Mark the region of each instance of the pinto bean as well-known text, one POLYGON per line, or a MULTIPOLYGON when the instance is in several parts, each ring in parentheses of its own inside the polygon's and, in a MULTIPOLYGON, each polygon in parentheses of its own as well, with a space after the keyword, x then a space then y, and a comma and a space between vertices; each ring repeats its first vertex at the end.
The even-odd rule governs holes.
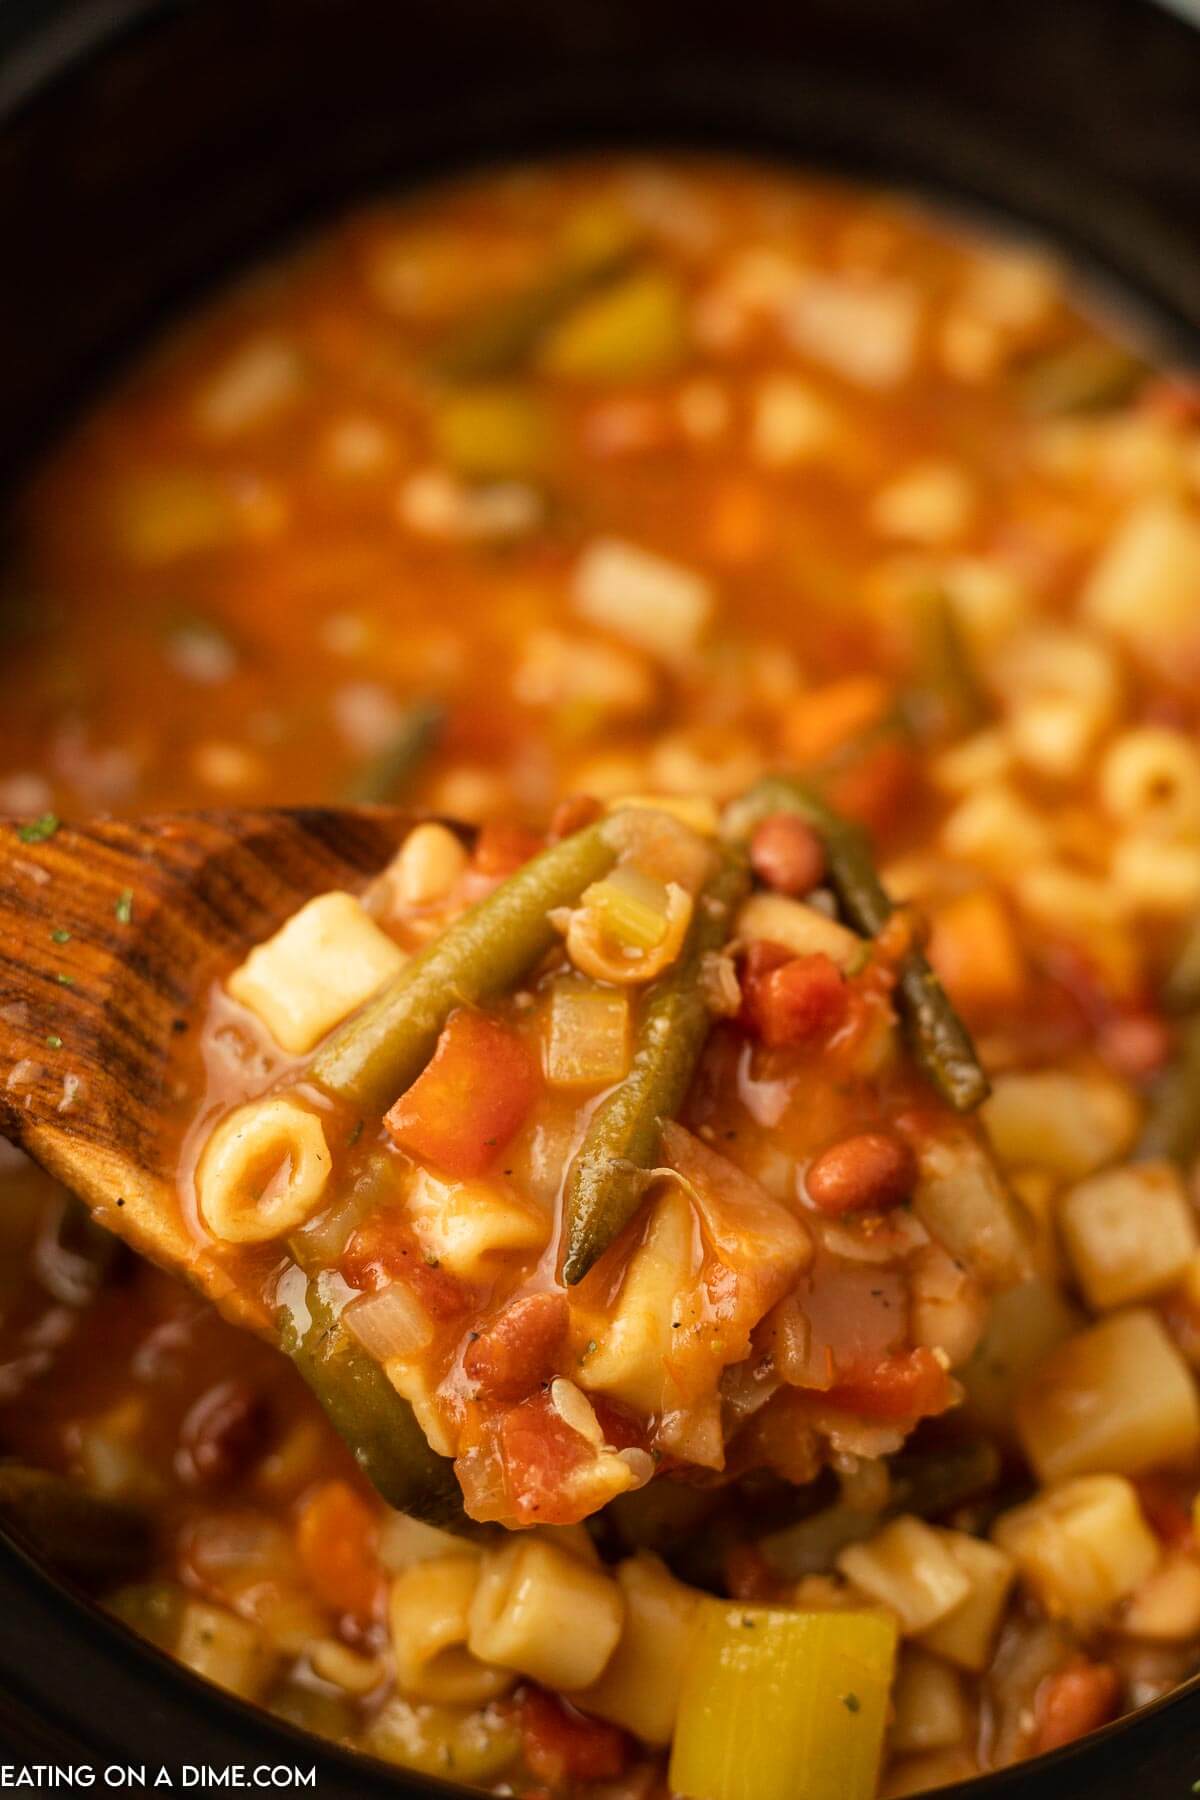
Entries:
POLYGON ((915 1156, 905 1143, 887 1131, 869 1131, 842 1140, 822 1152, 809 1167, 806 1178, 807 1196, 820 1210, 834 1214, 864 1210, 882 1210, 898 1203, 911 1192, 917 1176, 915 1156))
POLYGON ((561 1293, 540 1293, 526 1296, 511 1303, 485 1330, 468 1343, 463 1360, 464 1371, 490 1399, 517 1401, 535 1389, 553 1370, 554 1360, 568 1327, 568 1303, 561 1293))
POLYGON ((1040 1754, 1072 1742, 1108 1721, 1116 1710, 1120 1689, 1120 1681, 1116 1669, 1107 1664, 1084 1662, 1063 1669, 1047 1677, 1041 1686, 1035 1704, 1036 1723, 1033 1753, 1040 1754))
POLYGON ((825 852, 818 834, 803 820, 794 814, 776 813, 765 818, 755 827, 750 844, 750 861, 755 874, 768 886, 778 892, 795 897, 806 895, 818 885, 825 871, 825 852))

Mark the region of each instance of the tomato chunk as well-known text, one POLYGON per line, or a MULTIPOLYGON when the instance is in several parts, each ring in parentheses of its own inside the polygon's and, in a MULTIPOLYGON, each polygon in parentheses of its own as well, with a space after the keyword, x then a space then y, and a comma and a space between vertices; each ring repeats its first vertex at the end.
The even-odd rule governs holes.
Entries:
POLYGON ((516 824, 490 820, 480 828, 474 851, 474 866, 480 874, 495 877, 503 877, 513 873, 543 848, 545 840, 527 827, 516 824))
POLYGON ((348 1613, 361 1622, 368 1622, 375 1614, 382 1591, 383 1575, 375 1555, 377 1529, 375 1517, 367 1503, 343 1480, 324 1482, 305 1503, 296 1528, 296 1549, 308 1581, 319 1599, 337 1613, 348 1613))
POLYGON ((848 996, 846 983, 833 961, 822 952, 775 961, 781 953, 776 946, 752 946, 752 954, 747 957, 743 977, 743 1018, 750 1030, 770 1048, 814 1042, 836 1030, 846 1016, 848 996))
POLYGON ((933 1351, 923 1346, 912 1350, 884 1357, 872 1367, 847 1371, 839 1369, 838 1378, 822 1398, 830 1405, 865 1417, 884 1420, 915 1419, 941 1413, 949 1403, 951 1395, 950 1377, 933 1351))
POLYGON ((450 1015, 431 1062, 385 1116, 384 1123, 393 1140, 403 1149, 453 1175, 468 1177, 483 1173, 522 1123, 537 1094, 541 1078, 530 1053, 515 1032, 483 1013, 462 1007, 450 1015))
POLYGON ((566 1703, 540 1689, 532 1687, 526 1690, 520 1701, 519 1721, 526 1764, 535 1777, 554 1787, 566 1780, 588 1781, 614 1779, 623 1772, 628 1752, 628 1739, 618 1727, 582 1716, 566 1703))
POLYGON ((478 1384, 483 1397, 512 1401, 525 1397, 553 1372, 554 1358, 566 1334, 570 1314, 566 1296, 560 1293, 531 1294, 515 1301, 467 1345, 463 1360, 465 1374, 478 1384))
POLYGON ((594 1455, 593 1446, 560 1417, 546 1393, 540 1393, 505 1411, 499 1425, 499 1446, 505 1486, 515 1517, 524 1525, 573 1523, 580 1514, 568 1491, 571 1478, 579 1473, 594 1455))

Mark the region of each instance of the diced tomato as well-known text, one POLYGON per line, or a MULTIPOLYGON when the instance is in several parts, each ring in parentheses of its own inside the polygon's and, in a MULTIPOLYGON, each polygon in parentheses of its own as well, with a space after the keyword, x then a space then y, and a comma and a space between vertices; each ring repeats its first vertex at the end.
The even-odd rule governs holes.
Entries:
POLYGON ((864 825, 869 831, 881 831, 894 821, 905 802, 910 800, 917 783, 919 766, 912 748, 900 738, 884 738, 828 776, 823 785, 831 804, 840 812, 864 825))
POLYGON ((745 960, 742 982, 743 1000, 742 1020, 770 1048, 811 1043, 832 1033, 845 1019, 848 1000, 847 984, 832 960, 822 952, 790 958, 775 945, 753 945, 745 960), (781 953, 786 960, 776 960, 781 953))
POLYGON ((872 1367, 849 1371, 839 1368, 837 1380, 823 1397, 827 1405, 865 1417, 884 1420, 914 1419, 939 1414, 949 1404, 952 1392, 949 1376, 931 1348, 919 1348, 885 1357, 872 1367))
POLYGON ((1035 1729, 1033 1753, 1040 1754, 1072 1742, 1107 1722, 1115 1714, 1120 1694, 1120 1680, 1116 1668, 1106 1664, 1081 1662, 1058 1671, 1046 1678, 1039 1687, 1035 1702, 1035 1729))
POLYGON ((600 801, 589 795, 574 795, 566 798, 558 804, 552 816, 549 834, 552 841, 559 841, 590 825, 603 815, 604 808, 600 801))
POLYGON ((450 1174, 466 1178, 483 1173, 522 1123, 537 1094, 541 1078, 532 1056, 518 1036, 501 1023, 478 1011, 461 1007, 451 1014, 428 1066, 385 1116, 384 1123, 394 1141, 402 1148, 450 1174))
POLYGON ((371 1507, 344 1481, 336 1480, 324 1483, 305 1502, 296 1527, 296 1549, 306 1576, 317 1597, 335 1613, 349 1613, 360 1622, 367 1622, 376 1614, 383 1589, 383 1572, 376 1558, 377 1522, 371 1507))
POLYGON ((482 825, 476 840, 473 859, 476 870, 481 874, 494 877, 504 877, 514 872, 535 855, 544 847, 544 839, 529 828, 510 822, 490 821, 482 825))
POLYGON ((546 1393, 540 1393, 505 1411, 499 1423, 498 1444, 507 1495, 515 1518, 523 1525, 571 1523, 578 1517, 578 1508, 566 1494, 567 1483, 593 1456, 593 1446, 559 1415, 546 1393))
POLYGON ((570 1780, 583 1781, 612 1780, 621 1775, 627 1760, 629 1744, 624 1732, 612 1725, 583 1716, 567 1703, 541 1689, 532 1686, 524 1691, 519 1702, 519 1722, 525 1761, 532 1775, 553 1787, 570 1780))
POLYGON ((430 1262, 402 1212, 398 1208, 383 1206, 365 1221, 351 1237, 337 1268, 350 1286, 371 1292, 399 1279, 411 1287, 427 1313, 436 1320, 452 1320, 472 1301, 472 1291, 449 1272, 430 1262))
POLYGON ((548 1292, 523 1296, 504 1309, 492 1323, 469 1342, 463 1357, 464 1372, 479 1386, 480 1397, 511 1401, 523 1398, 553 1372, 555 1357, 564 1339, 569 1322, 568 1301, 563 1293, 548 1292))

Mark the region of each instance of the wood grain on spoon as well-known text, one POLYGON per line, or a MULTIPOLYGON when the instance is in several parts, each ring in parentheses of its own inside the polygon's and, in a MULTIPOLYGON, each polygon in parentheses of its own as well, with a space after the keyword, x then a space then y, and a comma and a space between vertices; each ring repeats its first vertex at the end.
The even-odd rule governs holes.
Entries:
POLYGON ((412 824, 411 816, 383 808, 302 808, 168 814, 136 820, 95 819, 76 824, 0 821, 0 1131, 83 1198, 97 1219, 155 1262, 186 1275, 232 1320, 273 1338, 272 1321, 262 1300, 233 1279, 226 1248, 194 1232, 178 1202, 177 1160, 182 1120, 177 1082, 179 1053, 202 1019, 209 987, 313 895, 336 887, 357 891, 388 862, 412 824))

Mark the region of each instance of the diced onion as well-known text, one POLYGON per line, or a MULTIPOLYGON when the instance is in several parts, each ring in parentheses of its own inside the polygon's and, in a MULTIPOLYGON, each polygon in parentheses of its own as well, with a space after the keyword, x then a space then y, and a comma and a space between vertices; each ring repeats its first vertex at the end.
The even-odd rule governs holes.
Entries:
POLYGON ((341 1321, 369 1354, 381 1362, 410 1355, 428 1345, 432 1335, 431 1321, 413 1294, 401 1282, 394 1282, 377 1292, 353 1301, 344 1308, 341 1321))

